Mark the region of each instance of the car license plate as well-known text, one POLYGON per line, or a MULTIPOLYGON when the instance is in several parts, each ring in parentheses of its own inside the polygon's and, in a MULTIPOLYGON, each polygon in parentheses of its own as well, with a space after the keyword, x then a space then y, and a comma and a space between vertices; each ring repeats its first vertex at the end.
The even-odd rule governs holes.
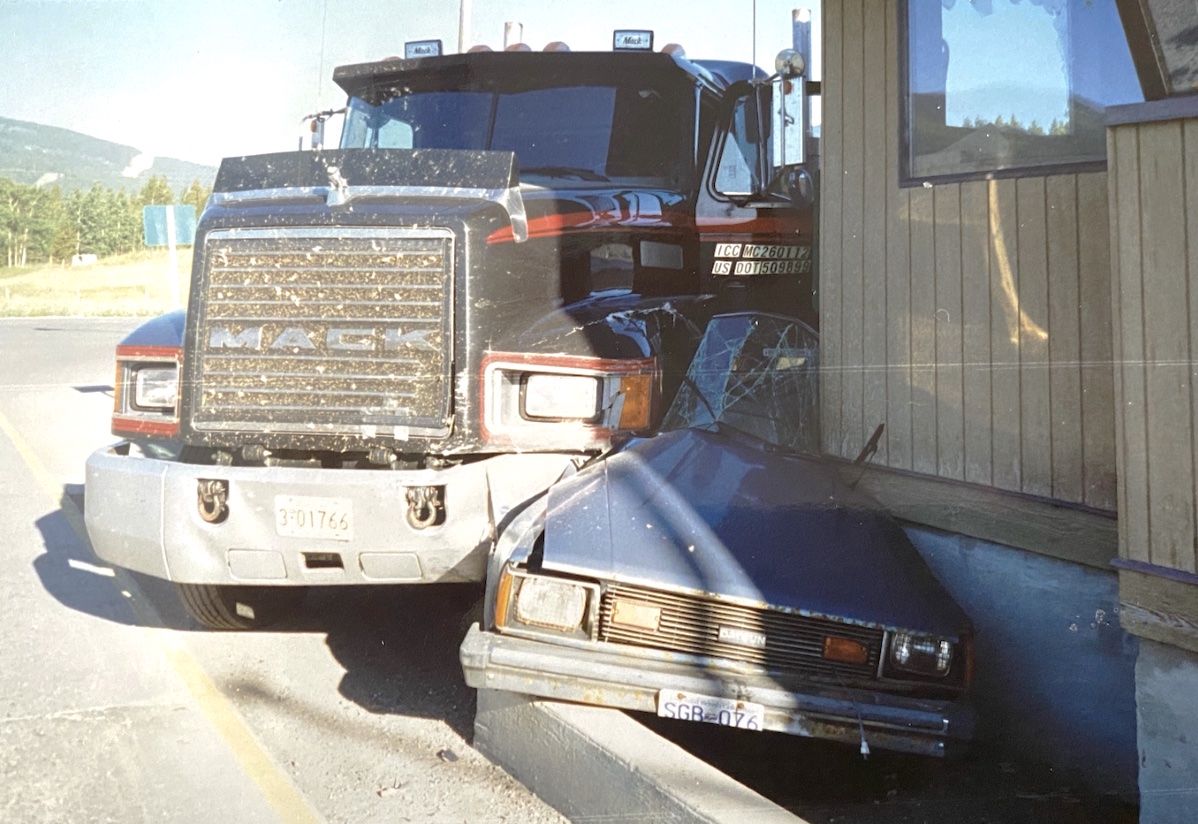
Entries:
POLYGON ((353 520, 352 503, 351 499, 299 496, 277 495, 275 499, 275 511, 276 533, 281 536, 351 541, 353 536, 353 520))
POLYGON ((715 724, 751 730, 761 730, 764 725, 764 707, 759 704, 739 700, 685 693, 674 690, 660 690, 657 699, 657 715, 661 717, 715 724))

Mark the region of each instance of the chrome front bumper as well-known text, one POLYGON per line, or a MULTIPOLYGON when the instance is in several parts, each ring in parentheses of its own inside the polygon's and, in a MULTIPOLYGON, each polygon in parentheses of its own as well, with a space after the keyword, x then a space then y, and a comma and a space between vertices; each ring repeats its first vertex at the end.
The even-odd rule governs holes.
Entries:
POLYGON ((86 462, 85 520, 96 555, 115 565, 176 582, 203 584, 318 585, 483 581, 494 529, 511 510, 543 491, 561 476, 572 460, 566 455, 505 455, 441 470, 386 471, 277 467, 234 467, 204 466, 133 456, 125 443, 95 451, 86 462), (334 497, 352 501, 354 524, 352 541, 280 536, 275 530, 275 495, 334 497), (445 516, 442 524, 418 530, 407 521, 406 489, 426 486, 444 487, 445 516), (218 525, 203 521, 197 509, 197 486, 201 479, 225 480, 229 486, 228 518, 218 525))
POLYGON ((917 754, 942 757, 953 742, 967 741, 973 734, 973 711, 961 703, 913 699, 858 689, 814 689, 798 692, 782 688, 772 679, 761 674, 706 667, 672 653, 610 644, 597 644, 593 650, 483 632, 477 624, 470 629, 459 650, 466 682, 470 687, 496 689, 577 702, 655 713, 660 690, 670 690, 749 701, 765 706, 765 730, 838 741, 859 747, 863 737, 870 747, 917 754))

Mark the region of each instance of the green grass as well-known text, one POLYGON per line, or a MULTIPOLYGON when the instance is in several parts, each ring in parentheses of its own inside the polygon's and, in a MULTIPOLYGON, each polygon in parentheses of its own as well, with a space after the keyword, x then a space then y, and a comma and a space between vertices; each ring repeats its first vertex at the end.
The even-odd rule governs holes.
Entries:
MULTIPOLYGON (((169 271, 169 256, 167 250, 150 250, 106 258, 90 266, 74 267, 60 265, 23 268, 0 267, 0 317, 39 316, 154 316, 178 307, 171 292, 169 271)), ((178 251, 179 285, 179 300, 185 303, 190 275, 191 249, 185 248, 178 251)))

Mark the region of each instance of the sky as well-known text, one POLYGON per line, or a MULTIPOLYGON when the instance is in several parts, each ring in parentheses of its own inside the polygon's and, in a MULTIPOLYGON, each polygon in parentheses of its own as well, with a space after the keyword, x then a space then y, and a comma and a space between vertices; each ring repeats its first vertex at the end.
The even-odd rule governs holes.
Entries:
MULTIPOLYGON (((331 81, 333 67, 401 54, 405 40, 441 39, 447 52, 458 49, 459 0, 0 0, 0 117, 58 126, 137 148, 148 155, 172 157, 216 166, 221 157, 295 149, 303 115, 345 104, 345 95, 331 81)), ((791 10, 810 7, 815 21, 815 77, 819 78, 819 0, 618 0, 466 0, 470 10, 467 43, 502 47, 505 20, 523 23, 523 40, 537 50, 554 39, 564 41, 575 51, 610 50, 613 29, 654 29, 656 46, 680 42, 690 58, 752 60, 771 70, 775 53, 791 44, 791 10)))

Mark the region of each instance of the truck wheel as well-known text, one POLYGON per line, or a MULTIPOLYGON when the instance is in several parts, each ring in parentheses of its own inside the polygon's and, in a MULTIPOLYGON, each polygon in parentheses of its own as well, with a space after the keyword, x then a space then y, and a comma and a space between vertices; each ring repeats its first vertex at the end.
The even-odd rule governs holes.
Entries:
POLYGON ((189 615, 205 628, 219 630, 245 630, 266 627, 288 617, 298 608, 306 593, 306 587, 265 587, 189 584, 177 583, 177 588, 182 602, 189 615))

